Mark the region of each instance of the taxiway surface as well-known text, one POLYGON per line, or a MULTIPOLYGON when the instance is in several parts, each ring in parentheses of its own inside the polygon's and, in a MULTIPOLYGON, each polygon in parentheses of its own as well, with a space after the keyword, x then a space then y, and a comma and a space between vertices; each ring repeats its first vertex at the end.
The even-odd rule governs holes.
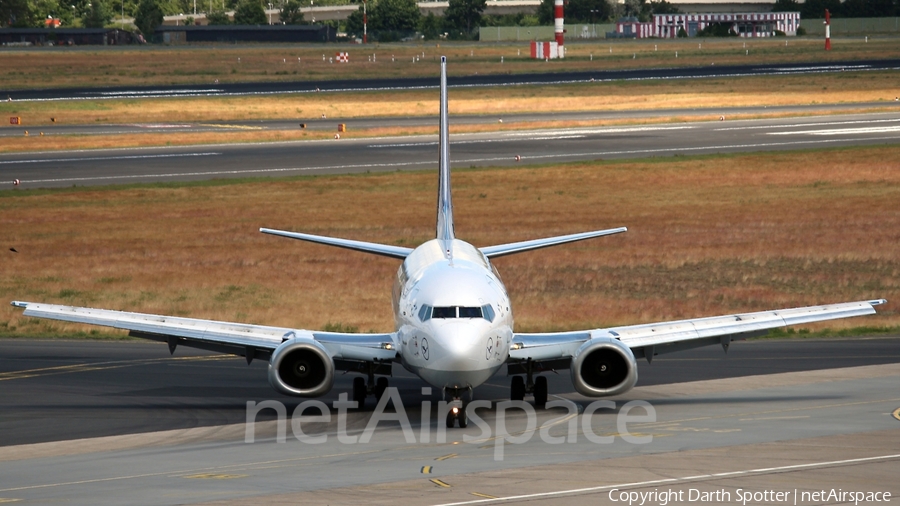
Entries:
MULTIPOLYGON (((581 407, 576 412, 558 408, 534 413, 499 407, 506 393, 504 377, 477 391, 492 407, 476 411, 483 423, 442 433, 443 421, 422 407, 421 381, 394 377, 410 423, 408 432, 397 421, 381 421, 363 442, 377 409, 348 413, 340 441, 337 412, 329 422, 316 422, 314 409, 288 421, 281 443, 277 421, 261 418, 252 428, 236 423, 153 432, 0 447, 0 498, 44 504, 61 501, 71 504, 182 504, 186 503, 259 504, 290 503, 319 504, 442 504, 472 501, 616 504, 622 492, 680 491, 685 501, 691 493, 728 494, 729 500, 705 501, 709 504, 739 503, 739 493, 786 492, 791 501, 751 500, 745 504, 794 504, 793 497, 825 490, 900 494, 895 477, 900 470, 900 366, 896 357, 900 339, 761 341, 734 344, 727 359, 708 357, 708 349, 656 359, 651 367, 641 363, 642 386, 616 398, 616 409, 602 407, 589 416, 592 400, 578 396, 558 378, 551 383, 551 391, 581 407), (318 445, 295 437, 299 431, 328 438, 318 445), (629 400, 649 403, 624 413, 629 400)), ((96 419, 142 419, 150 427, 153 410, 185 417, 208 408, 202 400, 230 407, 243 419, 247 400, 287 401, 266 390, 261 368, 248 367, 237 359, 212 360, 195 353, 192 358, 152 360, 145 355, 166 354, 164 347, 150 344, 3 341, 4 392, 22 392, 47 419, 19 409, 4 409, 4 419, 21 418, 52 439, 52 417, 78 426, 80 404, 96 419), (53 407, 69 395, 67 405, 53 407)), ((23 432, 4 423, 3 435, 23 432)), ((799 500, 797 504, 847 503, 799 500)))
MULTIPOLYGON (((425 136, 262 143, 223 144, 198 146, 8 154, 0 155, 0 181, 20 180, 21 188, 195 180, 221 178, 352 173, 356 172, 436 169, 438 148, 436 136, 425 136)), ((453 135, 451 142, 451 159, 454 167, 515 165, 521 163, 552 163, 604 159, 628 159, 679 155, 810 149, 853 145, 896 144, 900 141, 900 112, 865 113, 791 118, 695 122, 609 127, 593 127, 524 131, 519 130, 453 135)))

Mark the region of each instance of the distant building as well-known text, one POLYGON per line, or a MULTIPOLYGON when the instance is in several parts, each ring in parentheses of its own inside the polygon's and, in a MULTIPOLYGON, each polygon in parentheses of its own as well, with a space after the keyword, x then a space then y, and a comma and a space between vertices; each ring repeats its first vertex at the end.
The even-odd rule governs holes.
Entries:
POLYGON ((0 28, 0 44, 7 45, 33 45, 37 46, 58 45, 107 45, 130 44, 138 41, 136 36, 130 32, 118 29, 100 28, 96 29, 82 28, 0 28))
POLYGON ((654 14, 652 22, 642 23, 635 18, 622 18, 617 22, 615 32, 607 33, 607 38, 676 38, 682 29, 688 37, 694 37, 700 31, 714 24, 725 25, 740 37, 772 37, 781 32, 788 36, 795 36, 800 22, 800 12, 759 12, 755 13, 717 13, 695 14, 654 14))
POLYGON ((193 26, 179 26, 161 25, 155 29, 156 38, 160 41, 167 44, 173 44, 199 42, 333 42, 336 36, 334 27, 322 25, 215 25, 193 26))

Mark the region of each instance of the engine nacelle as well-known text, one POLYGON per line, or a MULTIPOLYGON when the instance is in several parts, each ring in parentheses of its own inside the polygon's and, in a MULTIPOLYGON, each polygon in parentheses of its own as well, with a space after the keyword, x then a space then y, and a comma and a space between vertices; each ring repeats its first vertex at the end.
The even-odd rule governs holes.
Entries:
POLYGON ((322 345, 311 339, 294 339, 284 342, 272 353, 269 363, 268 376, 270 384, 281 393, 288 395, 306 397, 317 397, 325 394, 330 391, 333 385, 335 365, 331 357, 322 345))
POLYGON ((570 370, 573 384, 576 390, 583 395, 591 397, 609 396, 621 394, 631 389, 637 383, 637 365, 633 354, 629 348, 618 340, 607 337, 601 337, 592 339, 584 343, 573 356, 570 370))

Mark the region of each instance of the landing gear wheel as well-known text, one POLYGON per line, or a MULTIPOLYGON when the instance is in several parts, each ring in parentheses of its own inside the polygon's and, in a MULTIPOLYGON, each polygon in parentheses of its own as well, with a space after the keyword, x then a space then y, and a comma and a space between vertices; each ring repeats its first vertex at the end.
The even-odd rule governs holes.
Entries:
POLYGON ((511 392, 510 396, 511 400, 516 401, 520 401, 524 400, 525 392, 525 384, 524 379, 520 376, 513 376, 511 383, 511 392))
POLYGON ((548 384, 545 376, 539 376, 535 378, 534 390, 533 394, 535 407, 542 409, 545 407, 548 399, 548 384))
POLYGON ((453 428, 455 424, 456 418, 453 414, 452 412, 448 412, 446 420, 446 427, 449 428, 453 428))
POLYGON ((464 408, 460 410, 460 411, 457 415, 457 420, 459 428, 466 428, 468 420, 465 408, 464 408))
POLYGON ((377 400, 380 401, 385 392, 388 387, 389 383, 388 379, 385 377, 379 377, 376 382, 374 393, 377 400))
POLYGON ((357 402, 357 409, 363 409, 367 395, 367 391, 366 384, 364 378, 360 377, 355 377, 353 381, 353 387, 352 394, 353 400, 357 402))

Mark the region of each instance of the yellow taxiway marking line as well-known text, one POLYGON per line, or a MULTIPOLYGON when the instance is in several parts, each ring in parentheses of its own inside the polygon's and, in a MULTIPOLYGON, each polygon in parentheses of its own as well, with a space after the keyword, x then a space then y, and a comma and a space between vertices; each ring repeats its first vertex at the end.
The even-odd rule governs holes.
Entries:
POLYGON ((431 474, 432 466, 423 466, 420 472, 423 474, 431 474))
POLYGON ((249 476, 245 474, 227 474, 207 473, 199 474, 183 476, 183 478, 190 479, 228 479, 243 478, 249 476))
POLYGON ((498 497, 485 494, 483 494, 475 492, 470 492, 471 495, 488 499, 498 499, 498 497))
POLYGON ((376 453, 380 450, 367 450, 369 451, 348 452, 281 459, 266 461, 252 462, 183 470, 177 471, 163 471, 157 472, 89 479, 76 481, 49 483, 0 489, 2 493, 25 490, 43 489, 92 483, 100 483, 133 479, 161 476, 179 477, 192 472, 205 471, 248 469, 256 469, 269 464, 307 462, 325 458, 340 457, 344 458, 352 456, 376 453))
POLYGON ((897 409, 893 411, 892 415, 894 419, 900 420, 900 408, 897 408, 897 409))
POLYGON ((451 488, 451 485, 448 484, 439 479, 436 478, 429 480, 433 483, 443 488, 451 488))
POLYGON ((0 373, 0 381, 54 375, 121 368, 136 365, 145 365, 165 361, 197 361, 220 360, 227 358, 235 358, 231 356, 212 356, 210 357, 166 357, 154 359, 148 359, 102 362, 82 364, 75 364, 0 373))
POLYGON ((441 461, 453 458, 458 456, 459 455, 455 453, 451 453, 451 454, 446 455, 433 459, 436 461, 441 461))
POLYGON ((742 418, 738 421, 753 421, 776 420, 801 419, 810 418, 810 415, 800 415, 796 416, 790 416, 772 417, 750 418, 742 418))
POLYGON ((0 503, 8 503, 17 502, 21 501, 21 499, 15 498, 0 498, 0 503))

